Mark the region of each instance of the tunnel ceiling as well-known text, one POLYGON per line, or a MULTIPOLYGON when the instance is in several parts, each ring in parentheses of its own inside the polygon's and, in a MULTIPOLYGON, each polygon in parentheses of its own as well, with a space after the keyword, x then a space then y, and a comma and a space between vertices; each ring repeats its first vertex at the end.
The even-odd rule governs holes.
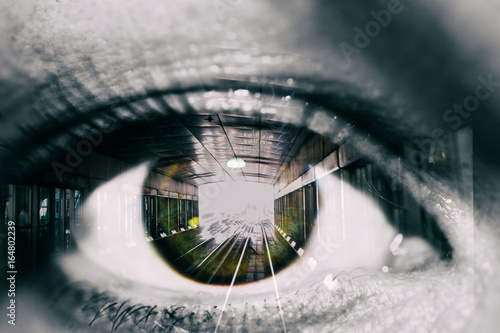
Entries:
POLYGON ((154 170, 162 174, 195 185, 200 185, 228 180, 256 182, 274 184, 283 170, 304 142, 309 133, 306 128, 292 124, 282 116, 303 113, 303 105, 291 102, 290 97, 268 99, 264 102, 244 90, 198 94, 183 98, 176 96, 157 96, 130 103, 113 111, 115 118, 133 118, 145 113, 150 114, 152 110, 159 113, 143 121, 133 122, 117 131, 103 141, 98 150, 102 153, 133 164, 147 160, 155 161, 154 170), (234 158, 246 160, 246 166, 240 170, 227 167, 227 161, 234 158))

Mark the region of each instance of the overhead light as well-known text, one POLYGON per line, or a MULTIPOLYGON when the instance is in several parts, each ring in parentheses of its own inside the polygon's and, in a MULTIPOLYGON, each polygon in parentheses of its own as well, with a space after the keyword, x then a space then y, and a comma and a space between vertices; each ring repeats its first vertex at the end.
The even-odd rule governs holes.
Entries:
POLYGON ((246 163, 243 159, 235 158, 234 159, 228 160, 227 165, 230 168, 241 168, 245 167, 246 163))

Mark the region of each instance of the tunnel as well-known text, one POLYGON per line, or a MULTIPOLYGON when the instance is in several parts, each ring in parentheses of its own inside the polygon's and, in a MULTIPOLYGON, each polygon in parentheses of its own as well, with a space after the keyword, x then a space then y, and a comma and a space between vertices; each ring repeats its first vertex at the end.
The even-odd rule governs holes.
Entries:
POLYGON ((7 0, 0 3, 0 266, 1 332, 117 333, 390 332, 497 332, 500 325, 500 172, 500 130, 500 38, 500 1, 420 1, 406 0, 348 1, 256 0, 165 1, 7 0))

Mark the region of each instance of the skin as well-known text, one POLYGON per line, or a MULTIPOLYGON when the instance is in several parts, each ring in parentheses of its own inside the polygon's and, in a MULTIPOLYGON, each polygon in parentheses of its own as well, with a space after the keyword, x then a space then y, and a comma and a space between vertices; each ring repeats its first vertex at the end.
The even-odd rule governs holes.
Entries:
MULTIPOLYGON (((498 9, 492 1, 433 2, 429 1, 400 1, 390 23, 371 39, 370 44, 349 56, 342 52, 341 42, 355 45, 353 27, 362 27, 373 19, 369 11, 388 9, 386 1, 361 2, 293 1, 236 1, 232 2, 158 1, 101 2, 81 1, 47 1, 3 2, 1 14, 0 79, 5 106, 1 112, 0 136, 3 142, 14 142, 23 136, 22 127, 40 126, 43 113, 64 114, 53 101, 59 97, 67 100, 78 109, 87 110, 113 98, 140 94, 149 89, 160 89, 175 85, 187 86, 200 79, 209 81, 214 77, 272 76, 278 74, 293 77, 325 78, 341 82, 351 94, 384 107, 370 115, 383 117, 388 134, 378 137, 389 141, 392 136, 403 135, 408 139, 432 136, 435 129, 449 129, 457 120, 451 123, 442 119, 445 111, 475 92, 479 76, 500 81, 497 60, 500 54, 498 9), (272 66, 260 61, 267 54, 294 55, 292 59, 272 66), (177 61, 180 68, 198 67, 201 72, 187 77, 168 66, 177 61), (216 63, 223 69, 218 74, 203 70, 216 63), (247 65, 245 74, 238 71, 242 62, 247 65), (46 84, 59 82, 59 91, 46 84), (254 59, 244 60, 244 55, 256 55, 254 59), (222 61, 206 55, 221 55, 222 61)), ((500 267, 498 212, 498 154, 496 145, 499 119, 500 93, 494 92, 482 102, 479 109, 460 118, 461 124, 480 129, 474 133, 474 215, 440 225, 459 255, 448 274, 436 274, 437 283, 429 282, 430 292, 420 302, 415 295, 400 314, 398 307, 372 312, 372 327, 360 326, 354 321, 338 320, 329 325, 321 321, 306 324, 318 330, 348 329, 389 330, 392 324, 383 319, 395 314, 401 329, 411 331, 412 316, 417 317, 418 309, 425 303, 427 313, 438 313, 436 320, 424 328, 435 327, 440 331, 493 331, 497 327, 500 302, 498 271, 500 267), (439 287, 448 283, 460 301, 447 300, 443 309, 435 300, 439 287), (474 295, 472 309, 463 304, 462 294, 474 295), (462 241, 465 237, 471 222, 474 228, 472 242, 462 241), (472 288, 467 282, 474 281, 472 288)), ((408 284, 408 290, 416 286, 425 287, 425 274, 408 284)), ((349 318, 361 318, 369 305, 355 308, 349 318)), ((369 115, 354 113, 344 117, 361 118, 369 115)), ((460 207, 460 198, 454 198, 455 207, 460 207)), ((446 183, 447 190, 458 184, 446 183)), ((393 292, 403 295, 406 289, 393 292)), ((302 331, 307 326, 296 326, 302 331)))

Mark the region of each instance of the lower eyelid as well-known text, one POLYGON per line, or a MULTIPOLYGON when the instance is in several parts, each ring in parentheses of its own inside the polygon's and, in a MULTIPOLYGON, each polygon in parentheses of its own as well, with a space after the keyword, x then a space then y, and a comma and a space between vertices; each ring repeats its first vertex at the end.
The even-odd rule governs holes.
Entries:
MULTIPOLYGON (((419 294, 423 289, 426 294, 433 288, 433 281, 440 285, 440 278, 436 277, 430 280, 428 275, 414 275, 406 277, 390 277, 361 269, 350 273, 342 272, 334 278, 339 281, 337 290, 328 290, 322 283, 314 283, 298 290, 289 290, 282 293, 283 309, 290 327, 301 328, 309 328, 320 322, 328 327, 339 327, 349 320, 362 318, 368 310, 371 314, 375 309, 390 314, 393 308, 405 307, 405 302, 419 294)), ((165 304, 167 296, 157 296, 155 302, 151 296, 152 303, 142 302, 138 303, 132 299, 118 298, 108 292, 101 293, 83 284, 83 288, 69 287, 67 293, 61 295, 61 299, 72 300, 76 294, 81 300, 83 294, 87 298, 78 306, 68 313, 68 304, 63 301, 63 305, 55 303, 54 308, 65 308, 66 320, 66 327, 88 327, 91 331, 108 330, 114 326, 149 329, 156 327, 165 328, 175 326, 179 329, 213 331, 216 319, 220 313, 216 302, 201 298, 189 300, 185 297, 172 297, 172 304, 165 304), (160 303, 157 299, 164 299, 160 303), (147 316, 148 322, 144 321, 147 316)), ((233 306, 226 309, 226 315, 231 318, 233 327, 245 327, 250 330, 257 329, 272 332, 281 330, 277 307, 271 293, 268 297, 239 298, 233 301, 233 306)), ((439 299, 445 296, 433 291, 439 299)))

